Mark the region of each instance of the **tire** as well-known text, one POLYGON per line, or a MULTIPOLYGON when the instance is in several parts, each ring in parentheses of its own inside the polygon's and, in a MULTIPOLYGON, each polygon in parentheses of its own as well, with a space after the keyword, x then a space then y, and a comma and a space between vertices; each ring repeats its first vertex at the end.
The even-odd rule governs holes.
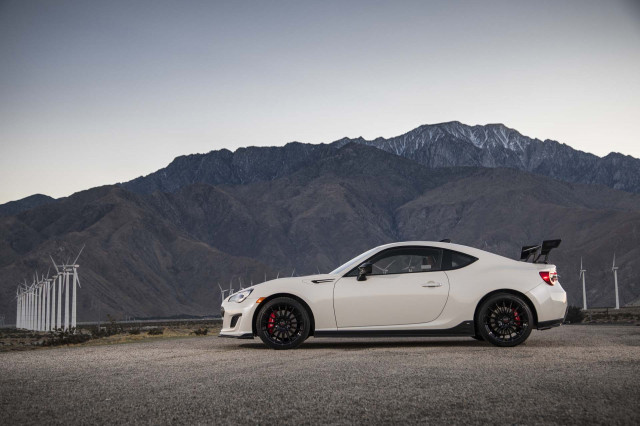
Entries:
POLYGON ((268 346, 273 349, 279 350, 294 349, 303 343, 309 335, 310 331, 310 318, 309 314, 304 306, 296 300, 288 297, 279 297, 269 301, 261 307, 256 318, 256 327, 257 333, 261 340, 268 346))
POLYGON ((490 343, 496 346, 505 347, 511 347, 516 346, 524 342, 529 336, 533 327, 533 315, 527 303, 520 297, 506 293, 498 293, 493 295, 483 302, 477 311, 475 321, 477 325, 477 334, 490 343))

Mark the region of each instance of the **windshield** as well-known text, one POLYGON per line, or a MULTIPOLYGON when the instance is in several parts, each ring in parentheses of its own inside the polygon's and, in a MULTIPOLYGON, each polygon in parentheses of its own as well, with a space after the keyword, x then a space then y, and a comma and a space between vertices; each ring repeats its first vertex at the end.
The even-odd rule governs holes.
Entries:
POLYGON ((352 259, 340 266, 336 269, 330 272, 330 274, 341 274, 346 272, 350 270, 359 265, 362 261, 366 259, 379 249, 377 247, 363 253, 352 259))

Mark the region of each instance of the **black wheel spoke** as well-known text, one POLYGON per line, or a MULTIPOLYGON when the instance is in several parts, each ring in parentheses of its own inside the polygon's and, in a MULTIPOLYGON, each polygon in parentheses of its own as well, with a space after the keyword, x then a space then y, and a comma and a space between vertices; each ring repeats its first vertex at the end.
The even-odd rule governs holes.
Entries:
POLYGON ((514 341, 527 332, 529 324, 528 316, 523 306, 513 299, 496 301, 488 307, 485 315, 484 326, 489 335, 495 337, 498 341, 507 342, 514 341))
POLYGON ((296 343, 300 339, 305 339, 307 335, 304 335, 305 325, 305 317, 300 308, 287 303, 278 303, 266 311, 261 318, 260 322, 262 331, 261 335, 274 345, 279 346, 289 346, 296 343))

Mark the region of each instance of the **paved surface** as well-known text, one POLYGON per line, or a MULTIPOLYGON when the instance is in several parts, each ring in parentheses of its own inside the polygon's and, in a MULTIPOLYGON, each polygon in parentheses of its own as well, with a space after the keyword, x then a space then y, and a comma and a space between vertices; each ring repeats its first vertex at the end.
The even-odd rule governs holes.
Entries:
POLYGON ((581 423, 636 424, 640 417, 640 327, 608 326, 567 326, 533 334, 525 345, 514 348, 498 348, 470 339, 391 339, 387 340, 309 339, 298 351, 272 351, 257 341, 242 341, 212 337, 165 340, 108 346, 61 348, 0 354, 0 416, 4 424, 53 424, 134 423, 138 424, 335 423, 390 423, 395 422, 499 424, 581 423))

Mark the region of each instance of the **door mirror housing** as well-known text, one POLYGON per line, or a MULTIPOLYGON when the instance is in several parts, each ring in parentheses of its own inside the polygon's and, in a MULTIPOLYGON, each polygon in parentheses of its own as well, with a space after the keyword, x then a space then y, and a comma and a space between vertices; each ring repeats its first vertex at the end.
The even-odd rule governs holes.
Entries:
POLYGON ((368 275, 372 274, 372 264, 367 262, 362 264, 358 267, 358 274, 357 279, 358 281, 362 281, 366 280, 366 275, 368 275))

